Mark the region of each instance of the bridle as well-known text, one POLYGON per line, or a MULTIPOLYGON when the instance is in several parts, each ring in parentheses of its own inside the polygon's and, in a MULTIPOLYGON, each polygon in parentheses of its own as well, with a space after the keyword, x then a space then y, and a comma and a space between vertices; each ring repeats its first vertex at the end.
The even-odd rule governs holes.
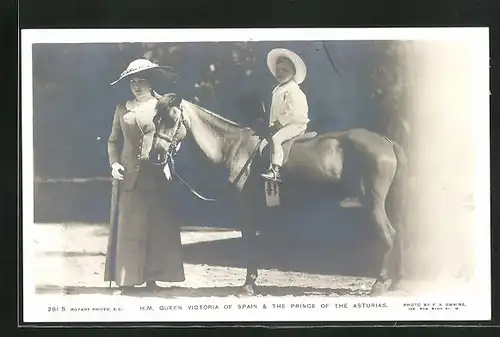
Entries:
MULTIPOLYGON (((180 121, 176 121, 176 128, 172 138, 165 134, 156 130, 153 136, 153 145, 157 143, 158 138, 162 139, 166 141, 170 144, 164 154, 159 153, 155 156, 150 156, 151 162, 155 165, 162 165, 167 164, 168 160, 173 160, 173 158, 177 153, 181 143, 181 139, 178 138, 178 135, 181 128, 183 125, 188 131, 188 124, 184 116, 183 111, 181 106, 180 109, 180 121)), ((157 123, 161 122, 162 117, 160 117, 157 122, 157 123)))
MULTIPOLYGON (((176 123, 176 128, 172 137, 156 130, 153 137, 153 145, 157 143, 158 138, 165 140, 170 144, 167 150, 162 154, 158 153, 156 157, 150 155, 150 161, 155 165, 168 165, 171 171, 179 180, 183 184, 189 189, 189 191, 202 200, 210 202, 218 201, 216 199, 208 198, 203 196, 188 184, 177 172, 175 168, 175 157, 180 149, 181 139, 178 137, 181 127, 184 126, 187 132, 189 129, 189 125, 184 116, 182 106, 179 106, 180 114, 179 119, 176 123)), ((159 124, 162 117, 161 116, 155 124, 159 124)))
MULTIPOLYGON (((175 157, 179 150, 182 141, 177 137, 182 126, 185 126, 186 132, 190 130, 189 124, 185 118, 182 104, 179 108, 180 112, 179 121, 178 119, 175 131, 172 137, 156 130, 153 137, 153 145, 156 144, 158 138, 162 139, 170 143, 168 149, 162 154, 158 154, 156 158, 150 156, 150 159, 154 165, 168 165, 171 171, 179 180, 183 184, 189 189, 189 191, 202 200, 212 202, 217 201, 217 199, 208 198, 203 196, 188 184, 177 172, 175 168, 175 157)), ((253 151, 235 179, 235 182, 239 181, 242 177, 245 171, 253 160, 264 138, 262 138, 256 145, 253 151)), ((161 122, 161 116, 155 124, 155 126, 161 122)))

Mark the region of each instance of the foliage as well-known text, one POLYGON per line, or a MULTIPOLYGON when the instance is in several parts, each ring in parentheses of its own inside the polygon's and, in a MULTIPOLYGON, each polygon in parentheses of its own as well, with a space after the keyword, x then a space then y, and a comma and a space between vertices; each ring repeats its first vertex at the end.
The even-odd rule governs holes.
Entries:
POLYGON ((381 118, 386 128, 386 135, 399 143, 405 148, 407 148, 410 129, 408 111, 406 108, 410 89, 410 83, 406 75, 406 67, 409 67, 405 62, 405 51, 407 47, 407 42, 395 41, 391 41, 387 46, 384 53, 385 55, 384 62, 374 68, 371 77, 374 82, 374 87, 372 97, 380 102, 384 108, 381 118))

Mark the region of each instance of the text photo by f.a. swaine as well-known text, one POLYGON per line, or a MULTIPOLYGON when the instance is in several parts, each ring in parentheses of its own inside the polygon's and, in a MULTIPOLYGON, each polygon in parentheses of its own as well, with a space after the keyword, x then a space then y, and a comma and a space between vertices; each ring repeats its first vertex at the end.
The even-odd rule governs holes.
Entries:
POLYGON ((138 297, 158 298, 251 296, 272 297, 294 296, 323 297, 398 297, 470 292, 485 275, 477 275, 478 228, 488 231, 489 225, 476 222, 475 131, 474 95, 475 71, 473 47, 458 40, 366 40, 284 41, 255 42, 33 43, 32 48, 34 176, 34 226, 29 227, 34 259, 29 274, 38 295, 138 297))

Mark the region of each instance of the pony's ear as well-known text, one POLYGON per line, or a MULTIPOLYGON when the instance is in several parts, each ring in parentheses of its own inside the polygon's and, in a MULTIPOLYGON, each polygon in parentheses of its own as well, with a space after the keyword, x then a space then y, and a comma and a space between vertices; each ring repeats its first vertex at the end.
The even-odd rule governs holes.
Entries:
POLYGON ((181 102, 182 104, 182 99, 179 95, 175 94, 171 94, 171 101, 170 105, 173 107, 175 107, 180 108, 181 102))
POLYGON ((181 97, 174 93, 169 93, 164 95, 159 98, 158 103, 159 105, 168 109, 172 107, 180 107, 180 105, 182 101, 181 97))
POLYGON ((168 105, 164 104, 166 103, 160 99, 159 98, 156 104, 157 115, 155 116, 164 116, 165 114, 168 110, 168 105))

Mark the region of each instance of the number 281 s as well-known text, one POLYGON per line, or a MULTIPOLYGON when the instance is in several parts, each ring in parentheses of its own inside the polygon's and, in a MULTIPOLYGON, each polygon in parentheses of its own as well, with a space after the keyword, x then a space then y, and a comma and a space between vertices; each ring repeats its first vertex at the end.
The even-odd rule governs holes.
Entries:
POLYGON ((49 306, 48 309, 49 312, 64 311, 66 311, 66 308, 64 306, 62 307, 49 306))

